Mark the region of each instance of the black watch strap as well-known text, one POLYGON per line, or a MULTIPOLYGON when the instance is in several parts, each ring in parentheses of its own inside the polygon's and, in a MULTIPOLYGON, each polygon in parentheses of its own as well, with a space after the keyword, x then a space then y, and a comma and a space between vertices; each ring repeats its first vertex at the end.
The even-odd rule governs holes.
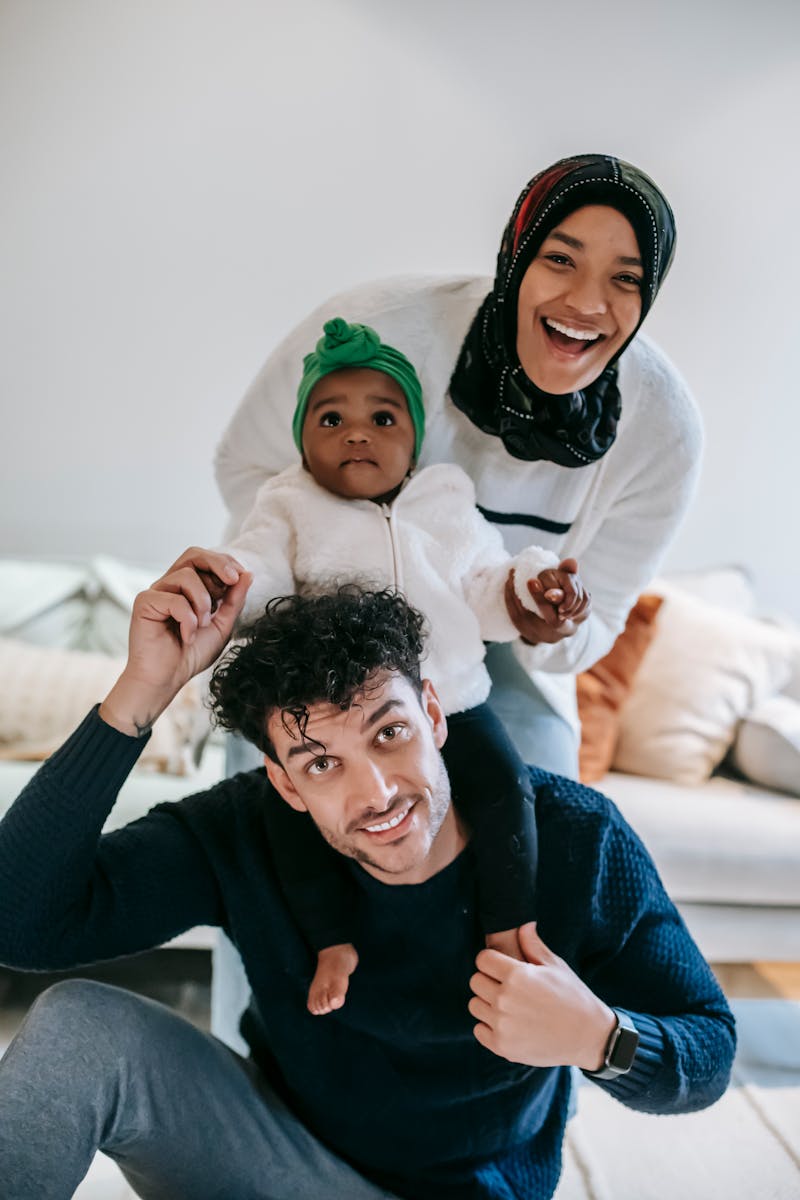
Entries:
POLYGON ((609 1038, 604 1055, 604 1063, 600 1070, 592 1072, 586 1070, 585 1074, 591 1078, 600 1079, 612 1079, 629 1072, 633 1065, 639 1042, 639 1035, 630 1017, 626 1013, 613 1009, 617 1022, 609 1038))

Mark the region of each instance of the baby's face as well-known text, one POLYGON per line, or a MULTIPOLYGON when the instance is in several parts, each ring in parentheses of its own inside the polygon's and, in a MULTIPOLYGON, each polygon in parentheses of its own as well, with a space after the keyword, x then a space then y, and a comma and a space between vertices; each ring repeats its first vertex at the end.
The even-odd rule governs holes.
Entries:
POLYGON ((392 377, 371 368, 346 368, 324 376, 313 388, 309 398, 302 434, 304 464, 318 483, 332 493, 351 499, 390 500, 399 488, 413 463, 415 434, 404 391, 392 377))

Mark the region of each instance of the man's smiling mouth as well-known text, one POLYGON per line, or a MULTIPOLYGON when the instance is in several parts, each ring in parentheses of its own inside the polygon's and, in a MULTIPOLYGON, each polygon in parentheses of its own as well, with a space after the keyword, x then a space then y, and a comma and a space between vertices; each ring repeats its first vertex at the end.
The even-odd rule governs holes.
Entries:
POLYGON ((394 829, 402 823, 411 812, 415 806, 415 801, 411 800, 403 804, 402 808, 394 815, 390 818, 380 823, 362 826, 363 830, 368 833, 373 834, 383 833, 389 830, 394 829))

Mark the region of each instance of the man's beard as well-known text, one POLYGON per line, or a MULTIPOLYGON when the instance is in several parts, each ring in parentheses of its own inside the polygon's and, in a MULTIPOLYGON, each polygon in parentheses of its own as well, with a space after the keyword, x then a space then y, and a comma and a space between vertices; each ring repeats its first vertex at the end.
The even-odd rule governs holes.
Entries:
MULTIPOLYGON (((441 830, 451 805, 451 791, 449 779, 443 758, 439 753, 437 775, 427 792, 400 795, 390 810, 379 814, 369 807, 351 826, 356 830, 369 823, 384 822, 409 802, 428 807, 428 843, 423 853, 424 858, 429 855, 441 830)), ((408 863, 393 870, 385 865, 384 861, 374 859, 367 850, 355 844, 346 836, 340 837, 328 828, 318 824, 319 831, 332 848, 341 854, 385 874, 401 874, 408 870, 408 863)))

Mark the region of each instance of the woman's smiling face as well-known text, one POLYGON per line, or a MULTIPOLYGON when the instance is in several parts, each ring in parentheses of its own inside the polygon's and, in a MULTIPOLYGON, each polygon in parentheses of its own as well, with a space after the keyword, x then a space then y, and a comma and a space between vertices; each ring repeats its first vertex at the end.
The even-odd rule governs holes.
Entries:
POLYGON ((522 279, 518 297, 517 318, 517 356, 526 375, 540 390, 559 395, 579 391, 597 378, 635 330, 641 314, 641 296, 644 274, 637 240, 630 222, 616 209, 603 205, 588 205, 569 214, 546 237, 522 279))

